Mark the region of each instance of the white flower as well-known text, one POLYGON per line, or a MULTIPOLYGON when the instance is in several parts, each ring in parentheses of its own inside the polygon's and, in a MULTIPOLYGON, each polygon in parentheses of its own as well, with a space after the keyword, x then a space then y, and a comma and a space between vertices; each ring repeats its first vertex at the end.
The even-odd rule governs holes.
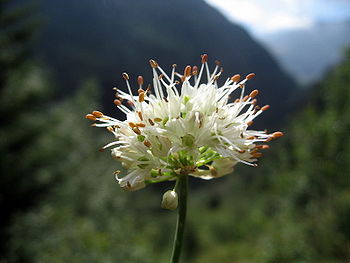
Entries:
POLYGON ((174 210, 178 207, 178 196, 175 190, 169 190, 164 193, 162 198, 161 207, 165 209, 174 210))
POLYGON ((121 121, 105 115, 97 110, 85 116, 89 119, 99 121, 93 126, 100 127, 105 127, 114 135, 116 139, 102 148, 112 147, 112 156, 121 162, 128 172, 126 176, 120 178, 118 172, 116 177, 121 187, 130 190, 137 190, 144 187, 148 183, 153 183, 175 179, 182 174, 186 174, 207 179, 215 178, 231 173, 235 165, 240 162, 254 166, 261 153, 257 151, 269 147, 263 143, 284 135, 280 132, 268 134, 264 131, 249 130, 248 128, 256 117, 266 110, 269 106, 260 107, 256 105, 256 96, 259 90, 254 90, 244 97, 245 83, 256 74, 251 73, 241 80, 238 74, 226 80, 222 86, 218 86, 217 80, 221 74, 218 62, 212 74, 209 72, 206 53, 202 58, 202 64, 200 70, 196 67, 186 66, 183 76, 175 71, 176 65, 173 65, 172 73, 168 76, 154 60, 150 60, 153 73, 153 88, 143 89, 143 78, 139 75, 138 80, 139 89, 136 97, 132 92, 127 73, 122 73, 129 91, 127 92, 115 88, 117 98, 114 102, 119 109, 126 114, 126 121, 121 121), (238 97, 234 100, 229 99, 232 93, 237 93, 238 97), (206 75, 206 81, 203 81, 203 75, 206 75), (174 79, 178 77, 180 81, 174 79))

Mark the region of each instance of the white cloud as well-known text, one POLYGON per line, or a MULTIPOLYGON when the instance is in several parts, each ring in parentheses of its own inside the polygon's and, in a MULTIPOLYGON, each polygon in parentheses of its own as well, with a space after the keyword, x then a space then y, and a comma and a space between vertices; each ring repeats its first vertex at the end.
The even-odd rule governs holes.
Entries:
POLYGON ((280 30, 296 28, 304 28, 312 26, 318 20, 336 19, 342 16, 350 18, 350 1, 310 0, 206 0, 208 3, 222 11, 228 18, 244 25, 254 33, 259 34, 263 34, 280 30))

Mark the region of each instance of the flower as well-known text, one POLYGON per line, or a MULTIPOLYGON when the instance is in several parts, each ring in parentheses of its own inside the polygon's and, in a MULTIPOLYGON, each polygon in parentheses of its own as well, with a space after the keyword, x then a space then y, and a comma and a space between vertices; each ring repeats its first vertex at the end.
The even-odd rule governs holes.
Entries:
POLYGON ((163 195, 161 205, 162 208, 170 210, 175 210, 178 206, 178 196, 176 192, 177 191, 171 190, 167 190, 163 195))
POLYGON ((211 74, 207 63, 208 57, 205 53, 202 57, 200 70, 196 67, 186 66, 183 74, 176 73, 174 64, 170 75, 166 74, 156 61, 150 60, 153 73, 153 90, 150 84, 147 89, 143 89, 144 81, 142 76, 138 77, 138 95, 134 95, 130 86, 128 74, 123 73, 128 92, 115 88, 117 98, 114 102, 118 109, 126 114, 126 121, 121 121, 105 115, 99 111, 94 111, 85 118, 99 122, 92 125, 98 127, 106 127, 115 137, 114 141, 104 146, 103 150, 112 146, 112 156, 121 162, 127 170, 127 174, 123 177, 117 172, 116 177, 121 187, 128 190, 138 190, 150 183, 155 183, 170 180, 176 180, 179 176, 187 174, 205 179, 217 178, 232 172, 235 165, 239 162, 256 167, 257 158, 263 155, 258 151, 269 147, 264 143, 283 135, 280 131, 269 134, 265 131, 258 131, 248 129, 256 117, 269 108, 268 105, 259 107, 255 98, 258 94, 258 90, 251 91, 249 95, 244 95, 246 82, 253 77, 254 73, 249 74, 243 79, 237 74, 226 80, 222 86, 218 85, 217 81, 222 72, 218 63, 211 74), (238 90, 238 98, 232 101, 230 95, 238 90), (206 75, 206 81, 203 81, 203 75, 206 75))

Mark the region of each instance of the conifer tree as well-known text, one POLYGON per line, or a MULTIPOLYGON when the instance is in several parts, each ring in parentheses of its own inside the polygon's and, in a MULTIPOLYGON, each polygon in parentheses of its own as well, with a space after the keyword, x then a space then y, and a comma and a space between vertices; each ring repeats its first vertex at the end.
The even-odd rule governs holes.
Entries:
POLYGON ((43 71, 28 61, 30 53, 30 41, 36 28, 37 21, 31 18, 32 8, 26 7, 16 7, 11 0, 0 0, 0 7, 0 119, 1 124, 0 137, 0 205, 1 209, 0 224, 0 255, 4 255, 7 242, 7 231, 12 218, 15 214, 33 203, 40 187, 36 186, 36 180, 23 179, 31 177, 35 170, 35 165, 29 165, 30 161, 24 161, 23 157, 28 149, 33 146, 33 142, 41 132, 43 115, 39 105, 45 104, 45 98, 48 93, 48 88, 43 71))

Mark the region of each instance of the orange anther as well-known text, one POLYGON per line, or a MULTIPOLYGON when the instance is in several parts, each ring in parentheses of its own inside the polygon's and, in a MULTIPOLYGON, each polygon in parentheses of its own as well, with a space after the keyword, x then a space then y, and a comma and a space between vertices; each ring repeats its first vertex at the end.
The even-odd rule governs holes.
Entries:
POLYGON ((104 116, 104 114, 102 112, 98 111, 93 111, 92 114, 96 117, 98 118, 104 116))
POLYGON ((151 145, 151 143, 147 140, 146 139, 143 143, 146 147, 150 147, 151 145))
POLYGON ((198 73, 198 67, 197 66, 193 66, 192 71, 192 75, 197 75, 198 73))
POLYGON ((208 55, 207 54, 203 54, 202 56, 201 54, 201 61, 202 63, 206 63, 208 60, 208 55))
POLYGON ((253 78, 253 76, 254 78, 256 74, 255 73, 251 73, 247 75, 246 78, 248 80, 253 78))
POLYGON ((115 98, 114 103, 116 106, 120 106, 122 104, 120 100, 116 99, 115 98))
POLYGON ((274 138, 276 138, 280 137, 284 135, 282 132, 275 132, 272 134, 274 138))
POLYGON ((258 152, 256 152, 251 155, 254 157, 261 157, 262 155, 262 153, 258 152))
POLYGON ((138 76, 137 81, 139 85, 143 85, 144 81, 142 76, 138 76))
POLYGON ((143 121, 143 116, 141 111, 137 111, 138 116, 141 121, 143 121))
POLYGON ((184 72, 184 76, 187 77, 191 75, 191 69, 192 71, 191 66, 187 65, 185 68, 184 72))
POLYGON ((259 91, 257 90, 253 90, 249 95, 250 98, 254 98, 258 95, 259 91))
POLYGON ((134 103, 132 101, 128 100, 127 102, 129 106, 134 107, 134 103))
POLYGON ((231 80, 234 82, 238 82, 239 81, 241 76, 239 74, 235 74, 235 75, 231 77, 231 80))
POLYGON ((95 121, 96 119, 96 117, 92 114, 89 114, 85 115, 85 118, 90 120, 95 121))
POLYGON ((142 93, 139 93, 139 102, 143 102, 145 97, 145 93, 144 92, 140 92, 142 93))
POLYGON ((261 111, 265 111, 271 107, 268 105, 266 105, 262 107, 261 110, 261 111))
POLYGON ((133 127, 132 129, 137 135, 141 135, 141 132, 138 127, 133 127))

